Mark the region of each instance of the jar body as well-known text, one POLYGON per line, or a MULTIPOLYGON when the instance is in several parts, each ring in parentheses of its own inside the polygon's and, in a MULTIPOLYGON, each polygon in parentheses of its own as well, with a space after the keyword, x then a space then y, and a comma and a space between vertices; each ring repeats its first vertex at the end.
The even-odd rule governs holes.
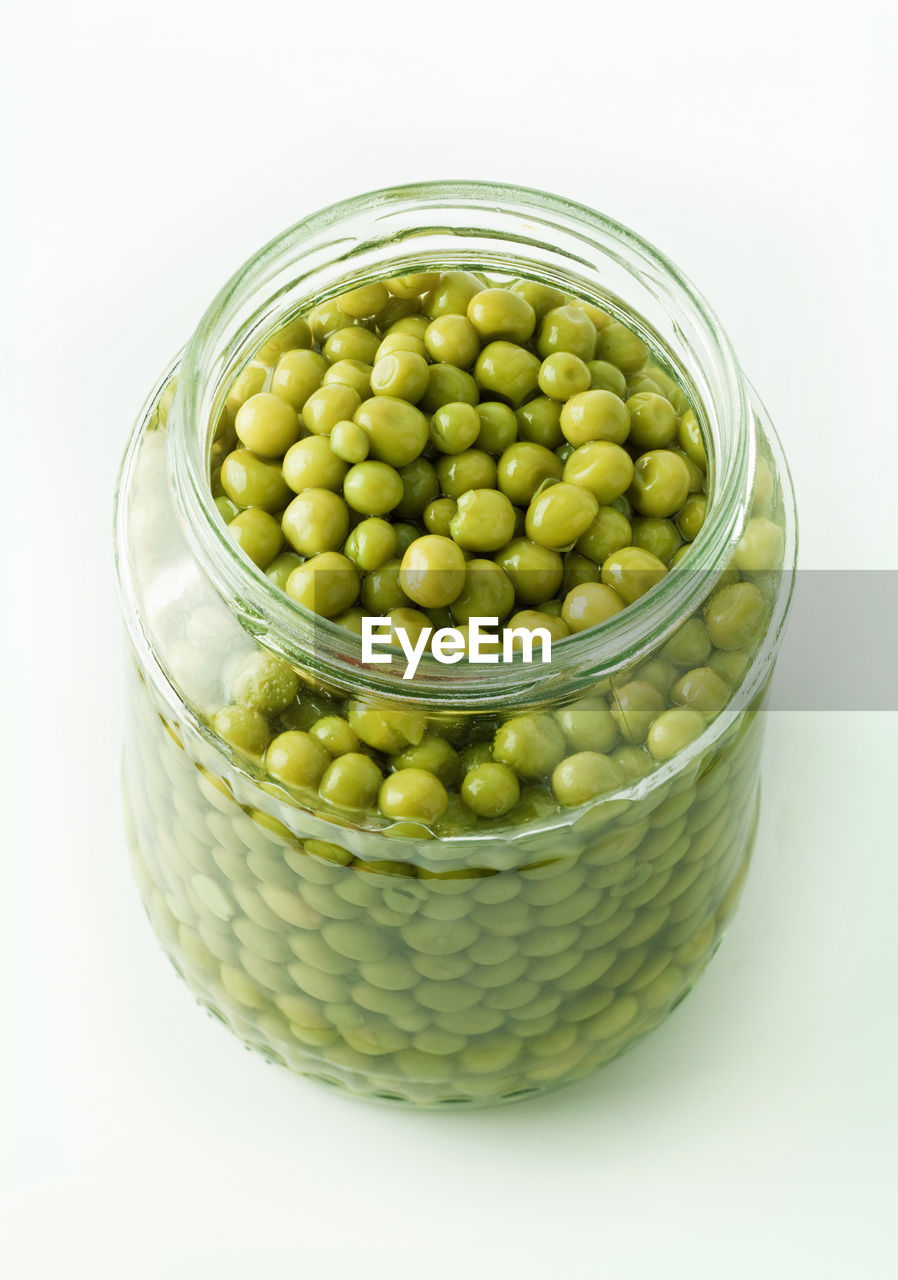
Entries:
POLYGON ((504 869, 449 861, 425 879, 400 840, 382 836, 381 860, 354 859, 342 845, 306 837, 301 820, 288 828, 265 809, 265 796, 221 761, 211 761, 187 724, 174 722, 136 667, 130 677, 124 792, 134 869, 150 921, 173 964, 199 1002, 266 1057, 303 1074, 366 1096, 425 1105, 498 1102, 523 1097, 589 1074, 655 1027, 686 994, 713 954, 740 893, 751 852, 759 803, 759 756, 763 717, 748 709, 736 732, 702 762, 592 835, 561 831, 529 846, 526 863, 504 869))
MULTIPOLYGON (((743 574, 764 589, 767 630, 753 646, 714 648, 700 619, 721 582, 711 574, 696 610, 670 619, 632 661, 609 677, 571 689, 523 685, 518 699, 552 715, 592 692, 612 706, 626 685, 650 683, 668 708, 677 682, 697 667, 719 673, 732 693, 700 738, 656 768, 637 767, 621 791, 565 813, 552 804, 537 779, 508 821, 468 823, 458 802, 445 829, 427 833, 378 827, 288 792, 236 755, 208 726, 235 670, 258 652, 282 652, 239 600, 224 593, 186 532, 172 481, 176 467, 168 418, 174 370, 153 395, 135 431, 119 489, 119 572, 132 642, 123 789, 135 872, 150 920, 173 964, 198 1000, 270 1060, 359 1094, 422 1105, 490 1103, 522 1097, 583 1077, 636 1042, 680 1001, 710 958, 737 900, 750 857, 758 810, 763 698, 787 610, 794 548, 791 489, 777 441, 757 405, 751 417, 751 466, 739 496, 742 521, 757 514, 783 528, 785 572, 743 574)), ((300 684, 294 707, 297 728, 352 697, 367 699, 366 672, 357 668, 354 686, 324 677, 314 652, 292 660, 300 684)), ((438 707, 413 712, 459 745, 510 715, 512 706, 456 707, 448 684, 438 707)), ((625 717, 616 721, 616 746, 638 749, 646 735, 625 717)))

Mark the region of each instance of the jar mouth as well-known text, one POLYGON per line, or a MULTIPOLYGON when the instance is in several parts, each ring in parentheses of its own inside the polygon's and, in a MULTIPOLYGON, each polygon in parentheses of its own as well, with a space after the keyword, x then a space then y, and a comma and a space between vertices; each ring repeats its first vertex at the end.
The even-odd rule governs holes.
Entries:
POLYGON ((570 695, 633 666, 699 608, 713 580, 722 572, 740 534, 754 461, 754 417, 748 391, 729 340, 705 299, 665 256, 629 229, 590 208, 541 191, 492 183, 441 181, 379 190, 323 208, 279 235, 244 264, 212 301, 184 352, 175 400, 169 414, 171 478, 188 540, 217 591, 238 614, 245 629, 278 656, 337 687, 386 697, 408 704, 452 703, 453 711, 505 709, 513 698, 534 704, 570 695), (376 667, 362 662, 361 639, 294 602, 240 552, 220 516, 210 490, 208 461, 213 429, 234 376, 276 327, 352 284, 435 267, 521 275, 559 285, 625 320, 682 379, 701 425, 709 456, 710 495, 705 522, 687 557, 644 596, 601 625, 555 643, 550 664, 528 666, 519 655, 512 662, 486 666, 463 661, 447 667, 425 654, 412 681, 402 679, 402 663, 376 667))

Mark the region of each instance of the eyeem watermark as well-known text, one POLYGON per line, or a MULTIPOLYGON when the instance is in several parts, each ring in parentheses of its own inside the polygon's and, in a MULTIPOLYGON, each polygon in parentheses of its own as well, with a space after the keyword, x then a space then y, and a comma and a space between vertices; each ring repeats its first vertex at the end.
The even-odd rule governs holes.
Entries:
POLYGON ((460 629, 452 627, 439 628, 423 627, 414 641, 403 627, 394 627, 392 620, 385 616, 365 616, 362 620, 362 658, 365 663, 389 664, 394 660, 391 653, 378 651, 399 647, 405 656, 406 667, 402 678, 408 680, 414 677, 423 654, 427 651, 441 664, 449 665, 459 662, 465 655, 471 663, 485 663, 511 662, 519 650, 523 662, 535 662, 534 650, 538 647, 540 663, 551 662, 551 633, 545 628, 508 627, 500 629, 498 617, 471 617, 467 627, 467 639, 460 629))

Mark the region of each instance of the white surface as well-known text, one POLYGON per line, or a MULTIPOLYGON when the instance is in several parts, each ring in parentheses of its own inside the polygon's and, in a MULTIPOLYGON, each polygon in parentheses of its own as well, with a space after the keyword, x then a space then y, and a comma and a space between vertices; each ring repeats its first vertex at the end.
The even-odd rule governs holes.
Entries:
POLYGON ((523 8, 485 3, 399 6, 155 2, 150 6, 16 2, 8 14, 4 345, 2 754, 5 1236, 0 1258, 15 1280, 277 1275, 432 1277, 713 1277, 885 1275, 894 1247, 894 715, 776 715, 771 718, 759 849, 739 915, 711 969, 677 1014, 630 1056, 572 1090, 497 1112, 408 1115, 348 1101, 263 1064, 197 1010, 157 949, 126 869, 118 794, 122 645, 112 593, 109 530, 114 473, 130 422, 147 389, 227 275, 258 245, 308 210, 372 186, 424 177, 473 176, 539 185, 602 208, 662 246, 710 298, 779 426, 796 475, 806 567, 895 567, 896 505, 884 485, 896 475, 894 105, 887 92, 896 49, 887 0, 699 3, 523 8))

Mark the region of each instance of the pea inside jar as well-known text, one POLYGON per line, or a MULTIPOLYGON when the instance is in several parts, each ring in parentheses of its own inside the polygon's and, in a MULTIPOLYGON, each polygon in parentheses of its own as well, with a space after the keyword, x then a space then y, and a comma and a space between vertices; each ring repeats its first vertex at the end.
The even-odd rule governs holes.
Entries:
MULTIPOLYGON (((624 653, 629 623, 676 581, 687 582, 718 510, 727 459, 707 419, 708 394, 670 332, 659 341, 610 293, 602 307, 555 283, 439 264, 432 258, 413 273, 358 280, 258 337, 219 392, 205 482, 232 583, 181 605, 170 637, 153 609, 175 582, 211 580, 204 544, 136 567, 135 607, 167 680, 139 648, 125 777, 136 871, 155 930, 192 991, 247 1043, 295 1070, 367 1095, 426 1105, 510 1101, 577 1078, 616 1056, 662 1019, 689 988, 715 948, 745 876, 757 809, 758 658, 784 597, 776 571, 789 553, 783 469, 756 417, 751 420, 758 455, 741 477, 738 509, 690 607, 670 609, 640 648, 624 653), (375 614, 410 642, 451 630, 470 652, 478 618, 492 617, 516 635, 505 695, 473 699, 468 655, 446 668, 441 697, 387 696, 357 658, 365 619, 375 614), (526 635, 549 633, 554 655, 545 694, 524 661, 526 635), (292 616, 320 620, 307 651, 274 642, 292 616), (618 665, 592 673, 591 644, 611 632, 622 637, 618 665), (273 614, 241 605, 254 580, 262 583, 273 614), (328 660, 330 649, 349 655, 342 669, 328 660)), ((169 381, 140 430, 134 479, 123 496, 129 552, 164 527, 176 537, 180 518, 158 464, 191 421, 169 381)))
MULTIPOLYGON (((633 604, 679 564, 701 530, 708 497, 708 456, 685 390, 629 325, 591 304, 531 280, 500 280, 468 271, 411 274, 351 290, 299 316, 267 342, 231 387, 213 448, 212 488, 238 546, 292 599, 355 633, 364 612, 388 616, 408 634, 458 624, 464 642, 472 615, 548 631, 555 643, 600 625, 633 604)), ((450 791, 472 818, 508 815, 523 783, 541 781, 557 805, 581 804, 619 787, 623 776, 612 745, 588 761, 560 734, 556 758, 535 772, 531 760, 496 755, 453 778, 450 791), (515 769, 516 789, 484 763, 515 769)), ((655 717, 632 719, 612 690, 603 706, 623 722, 618 740, 644 753, 646 769, 702 733, 708 713, 695 705, 671 718, 673 681, 655 678, 655 717)), ((390 735, 381 729, 343 740, 341 777, 376 766, 385 782, 397 768, 390 735)), ((759 637, 764 609, 737 588, 707 605, 718 638, 744 611, 748 630, 737 638, 743 647, 759 637)), ((435 803, 436 774, 430 787, 409 785, 399 806, 404 817, 430 825, 444 817, 449 801, 435 803)), ((232 746, 260 757, 258 721, 249 732, 236 699, 218 712, 217 724, 232 746)), ((246 708, 267 718, 271 740, 278 741, 298 709, 274 704, 246 708)), ((391 788, 361 785, 351 790, 389 818, 398 812, 391 788)), ((311 789, 320 785, 321 771, 282 779, 311 789)), ((775 568, 774 539, 759 569, 775 568)), ((747 530, 749 553, 764 540, 747 530)), ((677 684, 688 697, 698 678, 677 684)))

